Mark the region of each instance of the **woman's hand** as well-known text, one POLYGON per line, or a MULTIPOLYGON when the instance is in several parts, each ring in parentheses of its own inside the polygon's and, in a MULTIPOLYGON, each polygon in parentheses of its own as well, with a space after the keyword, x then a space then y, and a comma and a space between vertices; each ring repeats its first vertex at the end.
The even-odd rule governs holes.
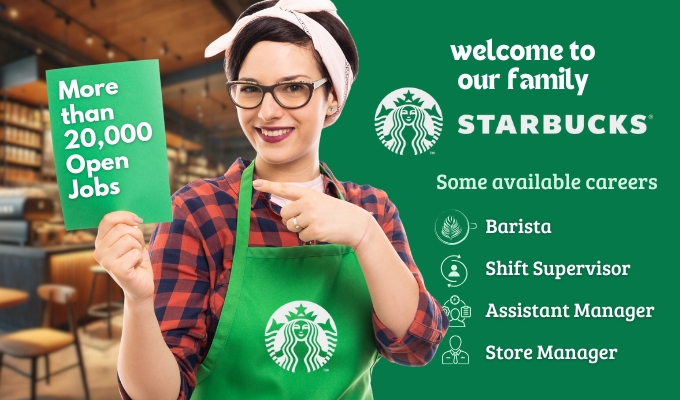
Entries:
POLYGON ((366 230, 367 225, 373 217, 365 210, 351 203, 327 195, 311 188, 305 188, 278 182, 271 182, 266 180, 258 179, 253 182, 253 186, 258 190, 270 193, 293 201, 281 209, 282 220, 289 230, 293 232, 299 232, 300 239, 304 241, 316 240, 331 243, 354 246, 361 240, 366 230), (295 228, 294 216, 298 225, 304 229, 300 230, 295 228))
POLYGON ((116 211, 105 215, 99 225, 95 245, 94 259, 108 271, 110 275, 124 291, 126 299, 138 303, 152 300, 154 291, 153 273, 149 255, 145 245, 143 233, 135 227, 143 221, 133 213, 125 211, 116 211))

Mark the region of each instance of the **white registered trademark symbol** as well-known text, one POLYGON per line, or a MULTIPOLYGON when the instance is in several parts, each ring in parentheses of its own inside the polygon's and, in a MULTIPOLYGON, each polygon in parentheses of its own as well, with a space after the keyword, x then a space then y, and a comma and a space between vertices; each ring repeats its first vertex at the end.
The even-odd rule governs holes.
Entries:
POLYGON ((649 119, 653 119, 653 115, 649 115, 649 119))
POLYGON ((325 372, 329 372, 329 369, 325 368, 322 370, 325 372))
POLYGON ((433 155, 436 153, 434 151, 430 151, 430 154, 433 155))

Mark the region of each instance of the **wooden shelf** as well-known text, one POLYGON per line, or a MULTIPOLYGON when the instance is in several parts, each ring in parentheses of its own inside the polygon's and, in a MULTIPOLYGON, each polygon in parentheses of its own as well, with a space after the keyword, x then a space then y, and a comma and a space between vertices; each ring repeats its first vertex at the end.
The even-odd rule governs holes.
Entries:
MULTIPOLYGON (((12 141, 5 139, 5 144, 23 147, 40 151, 42 151, 42 146, 36 145, 32 145, 28 144, 18 141, 12 141)), ((1 138, 0 141, 2 141, 1 138)))
POLYGON ((43 133, 43 129, 34 127, 34 126, 26 124, 24 124, 9 120, 5 120, 3 116, 0 113, 0 124, 5 123, 10 126, 16 127, 18 128, 30 130, 37 133, 43 133))
POLYGON ((21 180, 13 180, 7 179, 7 184, 12 185, 23 185, 21 186, 28 185, 35 185, 43 183, 42 181, 21 180))
MULTIPOLYGON (((42 163, 38 164, 19 161, 14 160, 10 159, 8 159, 5 161, 9 164, 27 167, 40 168, 42 167, 42 163)), ((0 164, 2 164, 5 160, 1 158, 0 159, 0 164)))
POLYGON ((43 161, 45 157, 43 145, 46 125, 43 106, 47 104, 40 99, 36 101, 30 101, 37 95, 46 97, 46 87, 42 84, 27 84, 7 91, 7 101, 0 102, 0 134, 0 149, 3 153, 0 157, 0 167, 4 167, 0 173, 0 184, 14 187, 38 185, 43 181, 42 173, 43 161), (33 158, 25 157, 11 157, 25 154, 37 156, 38 162, 28 162, 33 158), (34 140, 39 136, 39 144, 34 140))

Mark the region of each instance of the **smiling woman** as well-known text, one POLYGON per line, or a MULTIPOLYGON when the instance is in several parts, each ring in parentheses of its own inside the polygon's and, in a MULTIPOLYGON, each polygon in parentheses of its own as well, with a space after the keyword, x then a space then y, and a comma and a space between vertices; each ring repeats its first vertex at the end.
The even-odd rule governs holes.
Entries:
MULTIPOLYGON (((308 181, 319 175, 316 161, 321 131, 326 115, 330 116, 337 107, 333 92, 317 93, 308 89, 305 101, 301 101, 286 109, 278 103, 277 99, 284 104, 287 98, 279 95, 277 90, 273 90, 274 96, 265 93, 258 107, 250 108, 236 108, 242 129, 258 155, 258 176, 273 181, 308 181), (288 164, 288 168, 280 168, 283 163, 288 164)), ((300 80, 317 81, 323 78, 315 60, 313 50, 290 43, 283 44, 275 41, 260 41, 251 48, 240 67, 240 75, 246 77, 257 77, 257 81, 265 85, 273 85, 286 80, 290 76, 298 76, 300 80), (279 68, 270 68, 271 65, 279 65, 279 68)), ((236 105, 243 101, 242 93, 235 93, 236 105)), ((287 90, 300 90, 294 86, 288 85, 287 90)), ((236 81, 253 80, 239 77, 236 81)))
MULTIPOLYGON (((238 158, 222 177, 194 181, 172 195, 173 221, 156 225, 147 253, 136 226, 140 221, 127 211, 107 214, 100 225, 95 257, 124 289, 126 298, 119 364, 120 390, 124 398, 212 399, 227 396, 240 399, 275 398, 299 399, 314 393, 314 399, 371 399, 370 372, 380 357, 401 365, 422 366, 431 360, 448 327, 448 319, 439 303, 428 293, 413 259, 397 209, 381 189, 336 179, 327 164, 318 159, 321 130, 337 121, 358 70, 358 56, 353 39, 330 0, 261 1, 244 11, 230 31, 208 46, 206 57, 224 52, 228 92, 236 107, 242 131, 258 154, 253 161, 238 158), (312 373, 321 367, 326 374, 312 373)), ((419 114, 405 107, 400 118, 417 123, 419 114)))

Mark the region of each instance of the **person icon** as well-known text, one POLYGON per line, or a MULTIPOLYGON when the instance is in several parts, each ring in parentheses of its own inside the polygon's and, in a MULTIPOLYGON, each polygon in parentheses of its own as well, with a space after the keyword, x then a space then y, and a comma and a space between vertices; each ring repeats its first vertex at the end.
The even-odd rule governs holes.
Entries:
POLYGON ((469 364, 469 357, 468 353, 460 349, 462 343, 462 339, 458 335, 454 335, 450 337, 449 342, 451 349, 442 355, 442 364, 469 364))
POLYGON ((457 287, 462 285, 467 280, 468 272, 467 267, 457 258, 461 257, 457 255, 451 255, 443 260, 440 266, 440 271, 443 278, 449 282, 446 286, 451 287, 457 287))
POLYGON ((458 265, 454 264, 452 265, 451 266, 451 271, 448 275, 448 277, 452 277, 456 278, 461 276, 457 270, 457 266, 458 265))
POLYGON ((457 295, 452 295, 449 300, 448 300, 443 304, 443 308, 450 322, 450 327, 466 327, 465 320, 466 319, 471 317, 471 308, 457 295))
POLYGON ((450 310, 449 319, 450 323, 449 327, 465 327, 465 324, 464 319, 461 319, 461 315, 459 310, 456 308, 454 308, 450 310))

